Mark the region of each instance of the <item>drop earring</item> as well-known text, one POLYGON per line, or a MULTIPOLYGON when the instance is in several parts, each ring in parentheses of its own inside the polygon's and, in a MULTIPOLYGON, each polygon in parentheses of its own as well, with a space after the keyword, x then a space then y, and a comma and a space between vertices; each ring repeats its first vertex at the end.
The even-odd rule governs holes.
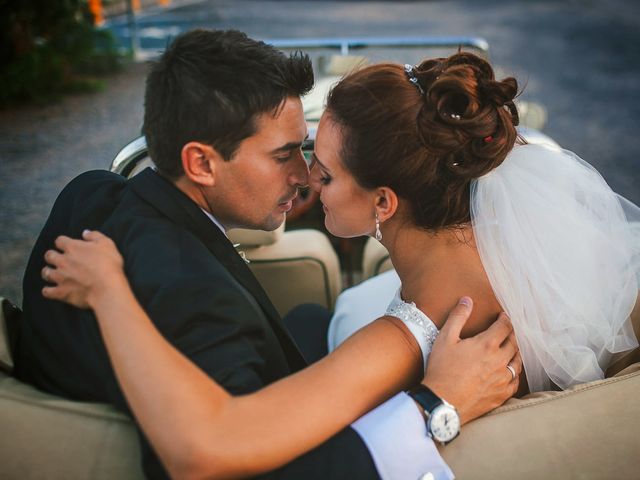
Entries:
POLYGON ((380 242, 382 239, 382 234, 380 228, 380 223, 379 218, 377 212, 375 214, 375 239, 380 242))

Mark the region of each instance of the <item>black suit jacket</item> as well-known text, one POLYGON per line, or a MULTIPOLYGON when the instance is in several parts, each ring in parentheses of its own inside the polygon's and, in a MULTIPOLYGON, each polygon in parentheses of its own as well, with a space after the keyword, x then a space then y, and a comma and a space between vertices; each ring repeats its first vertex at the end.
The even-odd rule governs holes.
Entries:
MULTIPOLYGON (((193 202, 170 182, 149 169, 130 180, 105 171, 88 172, 74 179, 59 196, 31 254, 23 284, 24 316, 20 328, 16 375, 46 391, 77 400, 107 402, 129 411, 112 369, 93 313, 46 299, 40 293, 44 284, 40 277, 44 252, 53 246, 55 238, 62 234, 77 238, 85 228, 100 230, 114 240, 125 260, 125 269, 134 293, 161 333, 184 354, 231 393, 238 394, 252 392, 305 366, 305 362, 261 286, 225 236, 193 202)), ((320 447, 279 470, 264 476, 270 478, 378 478, 368 450, 353 430, 345 429, 320 447)), ((153 479, 167 476, 148 443, 141 434, 144 470, 153 479)))

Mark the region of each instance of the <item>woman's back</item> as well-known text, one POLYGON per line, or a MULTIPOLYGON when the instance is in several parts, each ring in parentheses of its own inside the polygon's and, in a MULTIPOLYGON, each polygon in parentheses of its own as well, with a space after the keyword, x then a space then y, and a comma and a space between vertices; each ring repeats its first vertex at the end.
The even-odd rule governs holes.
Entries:
POLYGON ((402 281, 402 298, 407 301, 414 302, 419 309, 426 314, 437 327, 441 328, 448 314, 462 296, 468 296, 474 299, 474 311, 461 333, 464 338, 472 336, 484 330, 496 319, 502 308, 496 299, 476 248, 471 228, 464 228, 432 234, 421 229, 404 224, 393 237, 386 242, 392 262, 402 281))

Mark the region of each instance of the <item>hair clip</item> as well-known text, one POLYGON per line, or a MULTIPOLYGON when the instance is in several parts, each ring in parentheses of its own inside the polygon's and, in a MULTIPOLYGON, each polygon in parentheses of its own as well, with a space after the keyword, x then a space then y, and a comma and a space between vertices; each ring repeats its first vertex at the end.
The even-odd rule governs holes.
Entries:
POLYGON ((421 95, 425 95, 425 92, 423 88, 420 84, 416 76, 415 75, 415 66, 409 64, 405 64, 404 66, 404 70, 407 77, 409 81, 417 87, 421 95))
POLYGON ((450 116, 452 119, 456 120, 460 120, 461 118, 462 117, 458 114, 451 113, 450 116))
POLYGON ((493 137, 490 135, 485 137, 484 137, 483 141, 486 143, 491 143, 493 141, 493 137))

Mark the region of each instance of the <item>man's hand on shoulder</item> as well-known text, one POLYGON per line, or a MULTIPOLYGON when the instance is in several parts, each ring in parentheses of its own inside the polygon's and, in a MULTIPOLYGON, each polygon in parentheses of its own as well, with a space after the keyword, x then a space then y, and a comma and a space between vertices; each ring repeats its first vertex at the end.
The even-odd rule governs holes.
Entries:
POLYGON ((511 323, 506 314, 502 313, 491 327, 478 335, 462 340, 459 333, 469 317, 473 307, 471 299, 464 296, 450 314, 435 343, 429 358, 423 383, 439 396, 456 407, 463 424, 476 418, 499 406, 515 394, 518 388, 522 362, 511 323), (513 368, 514 376, 508 366, 513 368))

